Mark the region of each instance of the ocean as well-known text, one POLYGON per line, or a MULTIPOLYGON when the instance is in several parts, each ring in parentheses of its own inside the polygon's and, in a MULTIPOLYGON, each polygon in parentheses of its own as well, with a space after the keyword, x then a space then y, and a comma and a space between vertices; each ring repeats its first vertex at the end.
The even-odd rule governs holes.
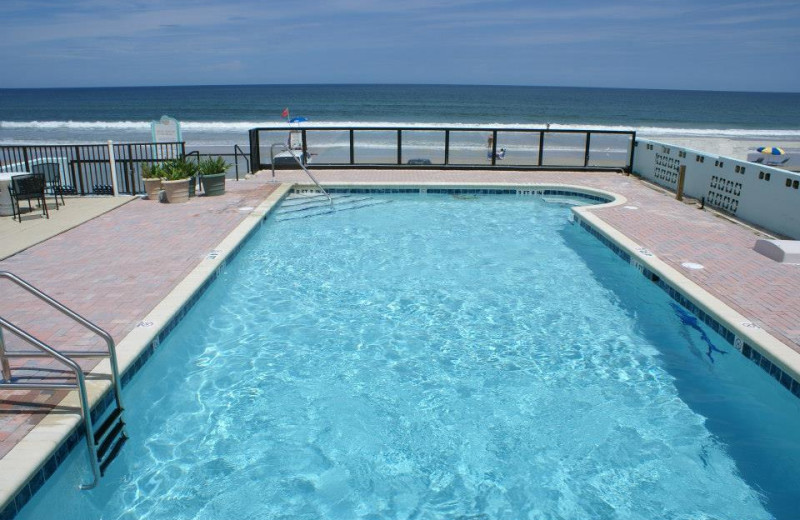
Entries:
POLYGON ((57 89, 0 89, 0 144, 42 144, 150 141, 150 122, 166 114, 181 120, 183 137, 189 147, 246 145, 249 128, 282 125, 281 111, 288 107, 292 117, 305 116, 312 125, 392 125, 534 127, 566 128, 636 130, 641 136, 656 139, 674 137, 720 138, 742 140, 800 141, 800 93, 769 93, 543 87, 421 85, 242 85, 238 86, 197 86, 57 89))

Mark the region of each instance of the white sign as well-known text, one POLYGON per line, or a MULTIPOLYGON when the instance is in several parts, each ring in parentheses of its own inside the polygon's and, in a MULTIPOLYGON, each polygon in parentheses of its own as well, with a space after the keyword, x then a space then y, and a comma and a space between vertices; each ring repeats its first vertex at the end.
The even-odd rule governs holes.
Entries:
MULTIPOLYGON (((157 121, 151 121, 151 132, 153 144, 182 142, 180 123, 174 118, 164 115, 157 121)), ((153 157, 159 159, 172 159, 178 157, 178 149, 174 146, 153 146, 153 157)))
POLYGON ((174 118, 164 115, 157 121, 152 121, 151 126, 152 142, 155 143, 182 142, 180 123, 174 118))

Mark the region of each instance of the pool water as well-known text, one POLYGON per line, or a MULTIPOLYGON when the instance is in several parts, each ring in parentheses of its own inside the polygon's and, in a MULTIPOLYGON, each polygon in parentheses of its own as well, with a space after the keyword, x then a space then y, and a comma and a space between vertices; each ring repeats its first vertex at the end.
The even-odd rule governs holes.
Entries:
POLYGON ((569 219, 569 209, 533 197, 409 195, 372 207, 306 219, 265 223, 125 390, 130 440, 97 489, 82 493, 75 488, 87 471, 82 444, 17 517, 24 519, 231 519, 328 518, 757 519, 793 517, 800 485, 799 410, 797 399, 707 328, 687 325, 666 295, 569 219))

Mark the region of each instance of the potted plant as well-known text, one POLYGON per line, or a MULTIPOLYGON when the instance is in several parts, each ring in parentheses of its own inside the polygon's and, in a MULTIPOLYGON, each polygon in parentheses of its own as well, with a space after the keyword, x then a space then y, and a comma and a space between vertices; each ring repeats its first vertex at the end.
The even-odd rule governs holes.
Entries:
POLYGON ((225 182, 226 176, 225 172, 229 167, 223 158, 218 156, 216 159, 208 158, 201 161, 198 166, 201 181, 205 195, 210 196, 222 195, 225 191, 225 182))
POLYGON ((147 198, 153 200, 157 200, 159 191, 162 189, 161 187, 163 172, 162 166, 158 163, 151 164, 142 164, 141 173, 145 188, 147 198))
POLYGON ((174 159, 164 163, 162 167, 164 173, 162 183, 162 187, 165 191, 167 202, 172 203, 176 203, 187 202, 189 198, 189 189, 190 179, 197 174, 197 164, 182 159, 174 159))

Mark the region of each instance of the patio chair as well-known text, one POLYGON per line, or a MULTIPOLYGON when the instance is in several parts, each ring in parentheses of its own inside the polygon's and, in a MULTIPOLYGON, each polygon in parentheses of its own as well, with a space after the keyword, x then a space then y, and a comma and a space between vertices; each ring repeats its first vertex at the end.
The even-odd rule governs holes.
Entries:
POLYGON ((40 173, 11 176, 11 183, 8 187, 12 203, 12 216, 22 223, 20 204, 20 200, 27 200, 30 212, 34 210, 30 202, 35 199, 41 206, 45 217, 49 219, 49 215, 46 203, 45 193, 46 185, 45 175, 40 173))
POLYGON ((59 208, 58 197, 61 196, 61 205, 65 205, 63 194, 64 190, 61 183, 60 168, 59 163, 43 163, 41 164, 31 165, 31 173, 40 173, 45 175, 45 188, 46 192, 54 197, 56 209, 57 211, 59 208))

